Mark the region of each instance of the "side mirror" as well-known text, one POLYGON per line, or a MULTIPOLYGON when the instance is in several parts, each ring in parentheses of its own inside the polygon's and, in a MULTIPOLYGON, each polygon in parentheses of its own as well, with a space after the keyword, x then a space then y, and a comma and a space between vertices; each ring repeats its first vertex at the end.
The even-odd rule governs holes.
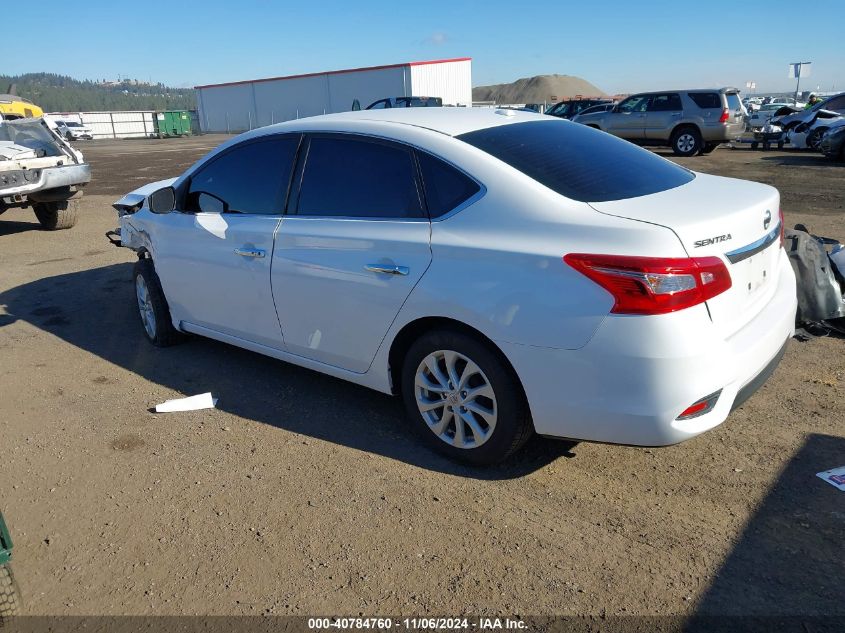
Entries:
POLYGON ((161 214, 166 214, 171 212, 175 208, 176 193, 173 187, 166 187, 153 192, 148 198, 148 207, 152 213, 161 214))

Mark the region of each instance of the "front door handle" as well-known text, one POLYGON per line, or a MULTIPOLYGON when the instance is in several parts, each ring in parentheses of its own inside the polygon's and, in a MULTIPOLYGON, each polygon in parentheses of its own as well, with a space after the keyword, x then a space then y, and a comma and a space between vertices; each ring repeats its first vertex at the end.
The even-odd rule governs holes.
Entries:
POLYGON ((374 264, 364 266, 365 270, 372 272, 386 274, 407 276, 409 273, 409 268, 405 266, 397 266, 374 264))
POLYGON ((234 249, 234 253, 239 256, 257 258, 265 258, 265 251, 260 249, 238 248, 234 249))

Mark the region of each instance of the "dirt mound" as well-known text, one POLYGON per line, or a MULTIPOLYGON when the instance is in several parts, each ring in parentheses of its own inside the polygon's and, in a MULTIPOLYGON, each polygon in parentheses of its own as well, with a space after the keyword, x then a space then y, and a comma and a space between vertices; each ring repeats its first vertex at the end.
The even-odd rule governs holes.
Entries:
POLYGON ((605 92, 582 78, 573 76, 553 74, 518 79, 513 83, 474 87, 472 93, 473 101, 494 101, 500 104, 525 103, 540 103, 553 101, 553 97, 559 100, 567 97, 584 96, 604 96, 605 92))

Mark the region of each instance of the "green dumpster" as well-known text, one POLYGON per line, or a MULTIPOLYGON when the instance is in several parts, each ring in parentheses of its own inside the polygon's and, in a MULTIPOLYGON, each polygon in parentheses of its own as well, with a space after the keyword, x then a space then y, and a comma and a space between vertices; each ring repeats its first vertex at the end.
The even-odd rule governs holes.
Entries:
POLYGON ((191 115, 189 111, 182 110, 180 111, 164 111, 155 113, 155 124, 156 134, 160 137, 174 137, 191 135, 192 131, 191 126, 191 115))

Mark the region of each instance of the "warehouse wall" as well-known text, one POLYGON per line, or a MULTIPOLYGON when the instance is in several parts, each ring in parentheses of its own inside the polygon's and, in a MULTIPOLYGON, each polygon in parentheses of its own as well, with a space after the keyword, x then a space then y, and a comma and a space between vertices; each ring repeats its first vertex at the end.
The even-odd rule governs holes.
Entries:
POLYGON ((470 107, 472 103, 471 70, 471 60, 454 62, 416 65, 410 66, 412 94, 418 96, 441 97, 444 105, 458 105, 470 107))
POLYGON ((461 61, 432 64, 406 65, 295 77, 198 88, 197 93, 200 125, 204 131, 219 132, 239 132, 288 120, 351 110, 353 102, 356 98, 363 109, 374 101, 387 97, 418 95, 442 97, 444 104, 470 106, 472 102, 471 87, 471 61, 461 61))

